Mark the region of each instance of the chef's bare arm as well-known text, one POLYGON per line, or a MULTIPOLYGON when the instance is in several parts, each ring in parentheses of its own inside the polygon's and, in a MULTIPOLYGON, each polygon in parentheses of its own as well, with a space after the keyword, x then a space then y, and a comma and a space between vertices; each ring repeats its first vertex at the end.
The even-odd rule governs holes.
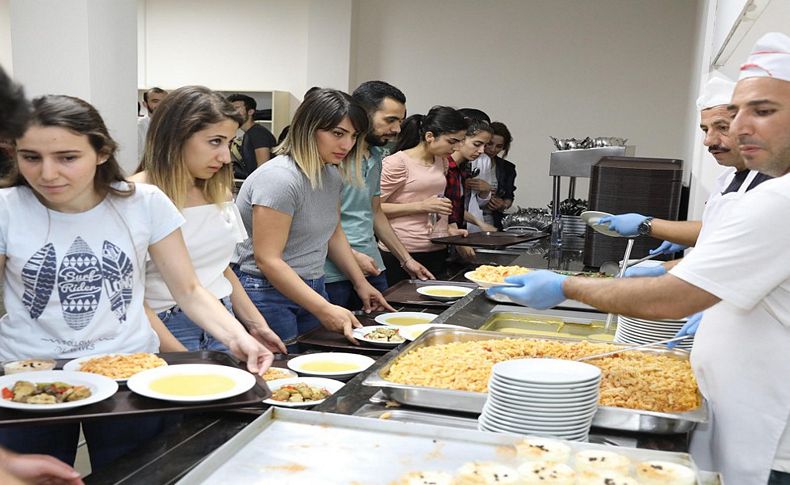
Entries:
POLYGON ((676 319, 685 317, 706 309, 720 301, 718 297, 670 274, 666 274, 660 277, 613 279, 603 280, 598 278, 570 277, 563 281, 563 293, 569 298, 588 304, 608 313, 623 314, 640 318, 655 319, 676 319))
POLYGON ((654 218, 651 224, 650 236, 657 239, 667 240, 673 243, 679 244, 691 247, 695 246, 698 237, 702 226, 702 221, 673 221, 654 218))

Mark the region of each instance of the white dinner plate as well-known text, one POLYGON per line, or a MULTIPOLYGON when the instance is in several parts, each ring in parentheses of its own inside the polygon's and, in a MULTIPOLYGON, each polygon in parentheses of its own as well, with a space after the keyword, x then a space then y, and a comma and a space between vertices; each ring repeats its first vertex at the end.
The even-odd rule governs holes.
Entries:
POLYGON ((366 326, 368 327, 355 328, 353 331, 353 335, 357 340, 365 342, 375 346, 387 348, 393 348, 407 341, 403 334, 403 330, 407 327, 398 328, 400 336, 405 338, 400 342, 393 342, 377 340, 368 337, 368 334, 378 329, 392 326, 366 326))
POLYGON ((583 382, 567 384, 548 384, 530 383, 522 381, 515 381, 495 375, 490 378, 490 385, 503 388, 522 392, 549 393, 558 393, 579 392, 598 388, 600 383, 600 379, 596 379, 583 382))
POLYGON ((255 385, 255 377, 245 370, 223 365, 201 364, 180 364, 151 369, 141 372, 128 379, 127 385, 130 390, 140 395, 155 399, 178 402, 200 402, 213 401, 233 397, 248 391, 255 385), (151 388, 152 384, 160 379, 177 376, 196 376, 218 376, 230 378, 233 382, 233 387, 226 390, 212 392, 208 390, 204 393, 193 395, 182 395, 158 391, 151 388))
POLYGON ((412 341, 416 339, 426 331, 431 328, 467 328, 461 326, 448 324, 430 323, 420 324, 405 327, 402 328, 400 333, 406 340, 412 341))
POLYGON ((0 377, 0 389, 7 388, 12 389, 16 381, 27 381, 35 383, 63 382, 70 385, 80 385, 88 387, 91 392, 91 396, 85 399, 76 401, 52 404, 31 404, 14 402, 10 400, 0 399, 0 407, 19 410, 41 412, 54 412, 89 405, 107 399, 117 391, 118 385, 115 381, 107 377, 91 373, 56 370, 40 371, 17 373, 0 377))
MULTIPOLYGON (((63 370, 70 371, 81 372, 81 366, 83 362, 96 358, 104 357, 109 356, 113 356, 132 355, 128 353, 110 353, 108 354, 100 354, 88 356, 81 357, 71 360, 63 365, 63 370)), ((126 382, 129 378, 120 378, 116 379, 113 379, 117 382, 122 383, 126 382)), ((168 365, 166 362, 163 367, 168 365)))
POLYGON ((317 377, 325 377, 344 378, 353 376, 365 370, 376 362, 372 358, 358 354, 337 352, 323 352, 302 355, 289 360, 286 365, 297 373, 317 377), (323 371, 309 368, 312 365, 321 365, 323 364, 343 366, 349 368, 342 370, 331 370, 323 371))
POLYGON ((596 413, 598 409, 589 410, 582 413, 572 414, 559 414, 551 416, 540 416, 526 411, 517 413, 509 411, 502 410, 490 402, 484 407, 483 412, 491 417, 508 421, 512 421, 516 424, 522 423, 525 424, 537 424, 554 425, 558 423, 566 423, 570 425, 589 421, 596 413))
POLYGON ((611 216, 614 214, 598 211, 586 211, 581 214, 582 220, 589 226, 597 232, 612 237, 626 237, 619 234, 619 233, 609 228, 608 224, 599 224, 599 220, 603 217, 607 216, 611 216))
POLYGON ((427 285, 416 288, 417 293, 439 301, 452 301, 457 300, 469 294, 473 289, 468 287, 449 285, 427 285), (456 292, 459 294, 451 295, 440 295, 435 293, 439 291, 445 291, 456 292))
POLYGON ((552 404, 552 403, 564 406, 580 404, 582 405, 594 401, 595 391, 585 395, 555 396, 550 397, 542 396, 536 396, 533 394, 501 391, 494 389, 490 389, 489 392, 494 398, 500 401, 515 403, 521 401, 525 403, 552 404))
POLYGON ((435 314, 423 312, 392 312, 388 313, 385 313, 378 315, 374 318, 375 322, 384 325, 400 327, 405 327, 418 324, 429 323, 433 321, 437 316, 435 314), (411 323, 402 323, 397 320, 402 318, 417 319, 422 321, 411 323))
POLYGON ((506 380, 522 382, 528 385, 541 385, 586 383, 590 381, 600 379, 601 371, 598 367, 586 363, 567 360, 544 358, 537 358, 533 359, 519 359, 500 362, 494 365, 492 369, 493 375, 506 380))
POLYGON ((567 414, 571 415, 576 414, 583 414, 589 412, 597 411, 598 406, 597 402, 575 403, 568 404, 548 403, 536 403, 524 401, 506 401, 494 398, 487 401, 497 408, 514 414, 522 414, 526 412, 534 413, 537 416, 544 416, 548 417, 567 414))
POLYGON ((476 271, 469 271, 464 274, 465 278, 477 284, 482 288, 489 288, 495 286, 519 286, 511 283, 499 282, 491 282, 478 279, 471 275, 476 271))
MULTIPOLYGON (((295 377, 297 378, 284 379, 273 381, 268 385, 272 393, 287 385, 292 385, 300 383, 315 387, 323 388, 330 392, 330 396, 346 385, 342 382, 332 379, 316 377, 295 377)), ((304 407, 313 406, 321 403, 326 399, 298 402, 291 402, 279 401, 269 398, 262 402, 272 405, 284 407, 304 407)))

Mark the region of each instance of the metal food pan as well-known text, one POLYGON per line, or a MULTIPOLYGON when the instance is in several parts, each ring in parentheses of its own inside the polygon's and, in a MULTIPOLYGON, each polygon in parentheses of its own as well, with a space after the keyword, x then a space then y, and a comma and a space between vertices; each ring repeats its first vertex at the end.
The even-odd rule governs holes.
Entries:
MULTIPOLYGON (((180 480, 180 484, 227 483, 317 484, 323 485, 363 483, 370 485, 383 485, 393 483, 406 472, 427 470, 453 472, 469 461, 495 461, 515 468, 521 463, 511 447, 522 440, 523 436, 494 433, 427 424, 395 421, 299 410, 271 408, 199 464, 180 480)), ((617 448, 617 452, 636 462, 651 460, 670 461, 688 466, 698 472, 698 485, 707 485, 689 454, 630 448, 617 448)), ((611 447, 588 443, 565 442, 574 452, 591 449, 612 451, 611 447)))
MULTIPOLYGON (((487 397, 486 393, 463 391, 401 384, 388 381, 384 377, 397 359, 401 356, 419 348, 458 342, 514 338, 525 338, 514 335, 459 328, 432 328, 398 352, 384 357, 385 361, 379 369, 371 374, 363 381, 363 385, 379 387, 388 399, 404 404, 459 412, 481 413, 487 397)), ((685 412, 667 413, 614 407, 600 406, 592 422, 592 426, 617 430, 664 434, 689 432, 698 423, 708 422, 708 409, 704 397, 700 396, 701 404, 697 409, 685 412)), ((640 351, 660 354, 687 360, 689 355, 686 351, 665 349, 645 349, 640 351)), ((552 338, 540 338, 540 340, 575 342, 579 340, 558 337, 552 338)), ((623 347, 632 346, 629 344, 611 344, 623 347)))
POLYGON ((501 307, 495 307, 488 318, 480 328, 480 330, 507 333, 540 338, 545 336, 552 337, 562 337, 574 339, 589 339, 593 341, 613 343, 616 326, 614 326, 606 334, 605 329, 606 314, 589 312, 550 310, 539 310, 524 308, 515 311, 509 308, 505 311, 501 311, 501 307))

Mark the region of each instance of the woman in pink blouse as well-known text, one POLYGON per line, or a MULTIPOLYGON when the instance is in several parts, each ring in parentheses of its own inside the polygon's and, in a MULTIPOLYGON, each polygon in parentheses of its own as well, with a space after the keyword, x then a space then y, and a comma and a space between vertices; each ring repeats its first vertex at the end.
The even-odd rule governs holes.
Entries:
MULTIPOLYGON (((445 273, 447 250, 445 246, 433 244, 429 239, 448 235, 448 216, 451 212, 451 201, 444 197, 445 183, 446 157, 458 148, 465 138, 467 122, 459 112, 449 107, 438 106, 431 109, 427 115, 413 115, 404 120, 395 152, 382 160, 381 197, 382 207, 398 237, 413 257, 437 277, 445 273)), ((380 244, 390 286, 409 276, 401 267, 399 262, 384 246, 380 244)))

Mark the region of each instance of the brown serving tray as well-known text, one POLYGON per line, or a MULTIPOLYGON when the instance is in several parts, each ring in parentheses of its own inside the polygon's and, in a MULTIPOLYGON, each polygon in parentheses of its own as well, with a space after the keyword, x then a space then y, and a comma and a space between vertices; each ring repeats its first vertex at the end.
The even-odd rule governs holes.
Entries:
POLYGON ((424 281, 417 279, 410 279, 400 281, 385 291, 383 295, 388 302, 392 304, 400 304, 414 306, 439 307, 449 307, 458 300, 446 301, 439 301, 417 293, 416 289, 425 286, 448 285, 465 287, 475 289, 479 286, 473 283, 452 281, 428 280, 424 281))
MULTIPOLYGON (((234 397, 216 401, 193 403, 172 402, 139 396, 128 389, 125 383, 119 383, 119 389, 113 396, 97 403, 60 412, 29 412, 0 408, 0 426, 21 425, 38 425, 64 423, 110 417, 170 413, 184 413, 204 411, 214 411, 240 407, 257 406, 264 407, 263 400, 271 397, 271 392, 263 379, 256 375, 256 384, 247 392, 234 397)), ((206 364, 225 365, 246 370, 246 364, 225 353, 214 351, 198 351, 196 352, 179 352, 158 354, 169 364, 206 364)), ((56 368, 60 369, 69 360, 59 360, 56 368)))
POLYGON ((525 234, 514 234, 507 232, 479 232, 470 234, 466 237, 460 236, 451 236, 431 239, 431 243, 442 244, 458 245, 487 248, 501 248, 546 237, 549 234, 541 232, 536 233, 532 232, 525 234))

